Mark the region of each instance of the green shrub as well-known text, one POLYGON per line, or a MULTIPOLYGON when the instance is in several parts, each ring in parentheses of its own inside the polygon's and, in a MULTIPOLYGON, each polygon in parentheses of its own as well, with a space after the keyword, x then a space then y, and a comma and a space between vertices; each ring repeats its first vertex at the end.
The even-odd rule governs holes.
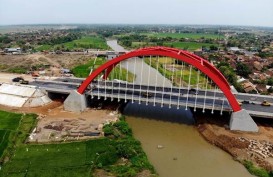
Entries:
POLYGON ((117 152, 121 157, 130 158, 138 154, 143 152, 141 148, 140 142, 132 138, 124 138, 122 139, 117 141, 117 145, 116 146, 117 152))
POLYGON ((258 177, 270 177, 271 174, 266 171, 265 169, 259 168, 254 166, 252 162, 248 161, 245 160, 243 163, 244 165, 250 173, 258 177))
POLYGON ((136 176, 137 173, 135 169, 128 165, 119 165, 117 166, 113 166, 109 168, 111 169, 109 169, 112 173, 117 174, 118 177, 131 177, 136 176))
POLYGON ((102 166, 105 166, 114 164, 119 158, 117 155, 117 153, 114 147, 109 149, 106 152, 99 154, 97 161, 97 163, 102 164, 102 166))
POLYGON ((112 125, 113 124, 106 124, 108 125, 104 125, 103 130, 103 131, 105 135, 105 136, 109 136, 114 134, 114 129, 112 125))
POLYGON ((125 135, 132 136, 132 131, 128 124, 128 123, 123 120, 119 121, 115 123, 114 124, 114 125, 121 133, 125 135))

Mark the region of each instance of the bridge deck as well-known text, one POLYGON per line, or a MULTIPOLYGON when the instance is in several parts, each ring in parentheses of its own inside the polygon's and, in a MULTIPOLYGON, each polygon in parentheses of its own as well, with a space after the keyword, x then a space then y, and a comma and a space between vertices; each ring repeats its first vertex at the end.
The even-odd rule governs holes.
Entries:
MULTIPOLYGON (((206 91, 202 89, 198 90, 198 95, 190 94, 187 88, 180 88, 176 87, 170 88, 162 87, 148 86, 130 83, 123 83, 107 81, 106 82, 102 81, 95 81, 90 85, 96 85, 96 88, 91 91, 86 92, 87 95, 100 96, 105 96, 106 91, 106 97, 111 98, 118 98, 117 94, 119 90, 120 99, 125 99, 125 95, 120 94, 122 92, 127 92, 126 100, 138 100, 140 97, 142 101, 147 101, 147 98, 144 98, 139 96, 143 92, 147 91, 153 94, 158 98, 149 98, 148 99, 148 102, 156 103, 158 104, 162 102, 159 98, 162 98, 162 94, 164 94, 163 104, 173 106, 177 106, 179 97, 179 106, 185 106, 185 101, 188 96, 188 107, 194 107, 203 109, 204 101, 206 97, 206 105, 205 109, 221 110, 223 106, 223 111, 232 111, 228 105, 227 100, 223 102, 224 94, 220 91, 208 90, 206 91), (214 108, 213 109, 212 100, 215 98, 214 108), (138 95, 132 96, 133 93, 138 95), (170 97, 172 98, 171 103, 170 102, 170 97), (112 96, 112 90, 114 94, 112 96)), ((272 106, 270 107, 261 106, 262 101, 266 100, 273 103, 273 96, 253 94, 236 93, 236 98, 240 101, 249 101, 249 105, 248 103, 242 104, 242 108, 246 110, 253 116, 258 117, 273 118, 273 110, 272 106)), ((71 91, 76 89, 83 80, 84 79, 75 79, 66 78, 53 81, 45 81, 37 80, 36 82, 32 82, 31 84, 50 92, 53 92, 69 94, 71 91), (65 80, 68 82, 63 82, 65 80)))

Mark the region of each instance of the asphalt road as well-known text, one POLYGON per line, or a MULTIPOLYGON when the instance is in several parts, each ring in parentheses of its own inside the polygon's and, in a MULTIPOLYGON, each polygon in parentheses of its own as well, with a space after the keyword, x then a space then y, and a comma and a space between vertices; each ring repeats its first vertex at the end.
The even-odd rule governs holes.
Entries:
MULTIPOLYGON (((214 107, 222 107, 223 99, 227 100, 220 91, 215 92, 212 90, 198 90, 198 94, 194 94, 196 93, 194 90, 189 92, 186 88, 179 88, 175 87, 171 88, 150 86, 145 86, 136 84, 116 82, 106 81, 108 82, 100 81, 101 82, 94 81, 91 85, 89 89, 92 88, 94 93, 100 93, 102 97, 106 91, 109 94, 113 87, 113 94, 117 94, 119 91, 121 95, 126 92, 129 96, 133 97, 137 96, 141 97, 141 93, 148 92, 152 94, 157 99, 162 98, 162 93, 164 102, 167 102, 166 99, 169 100, 180 100, 180 102, 185 102, 187 97, 189 102, 195 101, 199 104, 203 104, 205 99, 206 104, 210 104, 215 97, 214 107)), ((273 99, 272 96, 268 96, 252 94, 247 94, 239 93, 235 95, 237 99, 241 102, 246 101, 250 103, 244 103, 240 106, 248 111, 261 112, 272 114, 273 118, 273 110, 272 106, 262 106, 261 102, 265 100, 270 101, 268 102, 273 103, 273 99)), ((79 79, 71 78, 62 78, 55 81, 39 81, 31 82, 32 85, 35 85, 43 89, 50 91, 69 93, 71 90, 75 90, 80 85, 83 80, 79 79)), ((228 104, 225 100, 223 106, 227 109, 228 104)), ((88 91, 87 94, 93 94, 88 91)))

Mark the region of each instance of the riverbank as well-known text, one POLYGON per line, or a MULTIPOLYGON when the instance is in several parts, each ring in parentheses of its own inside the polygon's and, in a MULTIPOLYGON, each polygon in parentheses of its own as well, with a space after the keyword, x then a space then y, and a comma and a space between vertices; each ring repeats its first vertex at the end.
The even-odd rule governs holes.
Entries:
POLYGON ((106 110, 91 108, 82 113, 74 113, 63 111, 61 103, 55 102, 44 107, 25 109, 2 107, 0 109, 4 110, 9 110, 10 112, 1 111, 8 116, 0 116, 0 122, 3 127, 0 126, 0 140, 4 139, 4 145, 0 142, 0 176, 39 176, 43 177, 52 176, 95 176, 99 177, 106 176, 140 176, 144 177, 153 176, 157 176, 153 167, 149 162, 145 153, 142 149, 139 141, 134 138, 131 130, 123 118, 110 121, 120 115, 114 114, 112 116, 113 110, 117 110, 117 105, 113 106, 105 104, 100 106, 106 110), (77 138, 69 142, 69 139, 61 140, 63 136, 59 128, 66 128, 65 123, 69 123, 74 122, 77 129, 84 126, 94 127, 106 121, 103 127, 104 136, 99 136, 89 139, 77 138), (28 115, 35 115, 33 114, 25 114, 28 112, 34 112, 40 115, 31 119, 33 123, 27 129, 25 123, 29 124, 28 115), (54 136, 45 136, 44 142, 39 135, 41 132, 53 134, 48 131, 53 131, 54 136), (34 134, 38 141, 24 141, 30 136, 35 137, 29 132, 35 132, 34 134), (45 127, 48 127, 48 123, 54 127, 46 131, 45 127), (36 130, 40 129, 40 132, 31 131, 37 126, 36 130), (5 155, 1 157, 2 151, 6 151, 5 155), (5 132, 10 131, 11 127, 13 128, 11 134, 5 132), (14 124, 14 119, 21 123, 14 124), (18 112, 13 114, 12 112, 18 112))
POLYGON ((236 160, 245 165, 250 172, 258 176, 270 176, 269 174, 273 169, 273 125, 272 121, 258 121, 259 131, 258 133, 251 133, 235 131, 230 131, 228 127, 229 119, 221 117, 216 115, 208 117, 207 115, 198 115, 195 117, 196 121, 197 129, 202 136, 210 143, 219 147, 230 154, 236 160), (253 162, 253 165, 250 170, 249 165, 253 162), (256 168, 253 170, 254 167, 258 167, 256 168))

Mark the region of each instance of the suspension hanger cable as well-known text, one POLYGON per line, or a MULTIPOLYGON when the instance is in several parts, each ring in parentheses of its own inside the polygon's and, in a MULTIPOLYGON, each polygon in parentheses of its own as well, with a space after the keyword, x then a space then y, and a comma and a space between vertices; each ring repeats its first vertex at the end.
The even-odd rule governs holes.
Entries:
POLYGON ((127 96, 128 82, 128 73, 129 75, 128 66, 128 59, 126 62, 126 85, 125 98, 125 102, 127 102, 127 96))
POLYGON ((213 104, 212 110, 211 112, 213 115, 214 111, 215 104, 216 94, 216 86, 215 84, 214 91, 213 104))
POLYGON ((143 72, 143 64, 145 59, 144 55, 141 61, 142 62, 141 65, 141 77, 140 86, 139 99, 139 104, 141 104, 141 100, 142 88, 142 82, 143 78, 142 80, 143 72))
POLYGON ((150 71, 152 66, 151 65, 151 54, 149 58, 149 63, 148 76, 148 81, 147 94, 146 101, 146 105, 148 105, 149 96, 147 96, 151 93, 149 93, 150 87, 150 71))
POLYGON ((222 105, 221 108, 220 115, 224 114, 223 113, 223 110, 225 102, 225 96, 223 95, 222 105))
MULTIPOLYGON (((155 84, 155 89, 154 102, 153 106, 157 105, 155 104, 157 92, 157 85, 158 77, 158 73, 156 75, 155 84)), ((156 62, 157 60, 156 64, 157 62, 156 67, 157 72, 159 72, 158 70, 159 62, 159 58, 157 55, 157 59, 156 62)))
POLYGON ((200 70, 198 70, 197 81, 197 87, 196 91, 195 95, 196 93, 195 101, 194 112, 196 112, 197 96, 198 96, 199 88, 199 84, 200 74, 200 70))
POLYGON ((135 83, 136 77, 135 79, 136 75, 136 57, 134 57, 134 76, 133 89, 132 99, 132 103, 134 103, 135 87, 136 81, 135 83))
POLYGON ((173 62, 171 62, 172 64, 172 68, 171 81, 171 89, 169 103, 169 108, 171 108, 172 96, 173 87, 174 79, 174 74, 175 76, 174 71, 175 70, 173 62))
POLYGON ((185 110, 187 110, 188 103, 189 99, 189 94, 191 82, 191 77, 192 69, 192 65, 190 65, 190 69, 189 80, 188 84, 187 97, 186 106, 185 110))
POLYGON ((113 92, 114 88, 114 84, 115 72, 114 63, 112 66, 113 69, 112 72, 110 76, 112 84, 111 98, 111 101, 113 101, 114 97, 113 99, 113 94, 114 90, 113 92), (111 79, 111 77, 112 77, 112 78, 111 79))
POLYGON ((120 95, 121 81, 121 73, 122 75, 121 62, 119 65, 119 83, 118 96, 118 103, 120 100, 120 95))
POLYGON ((166 74, 166 69, 167 57, 165 57, 164 70, 163 69, 164 75, 163 83, 162 92, 162 96, 161 107, 163 107, 164 102, 163 98, 164 99, 165 88, 166 74))
MULTIPOLYGON (((104 86, 105 88, 104 93, 105 91, 104 96, 104 100, 108 99, 107 98, 106 91, 106 84, 107 78, 103 79, 102 77, 103 82, 104 80, 104 86)), ((107 71, 105 69, 105 75, 107 71)))
POLYGON ((100 76, 98 76, 98 99, 100 99, 100 76))
POLYGON ((205 111, 205 109, 206 101, 207 92, 208 88, 207 90, 208 86, 208 76, 206 76, 206 80, 205 93, 204 103, 203 108, 203 114, 205 111))
POLYGON ((178 89, 179 87, 179 93, 178 98, 177 109, 179 109, 180 105, 181 90, 183 87, 182 79, 183 71, 183 61, 182 63, 182 67, 179 69, 181 69, 180 72, 180 80, 179 84, 180 82, 178 89))

